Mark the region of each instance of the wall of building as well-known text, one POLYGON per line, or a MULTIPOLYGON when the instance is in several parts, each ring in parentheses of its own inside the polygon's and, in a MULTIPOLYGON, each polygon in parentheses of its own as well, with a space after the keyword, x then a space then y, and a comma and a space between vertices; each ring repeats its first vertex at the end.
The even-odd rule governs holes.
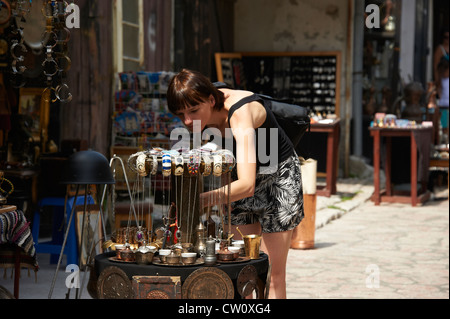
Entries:
POLYGON ((333 51, 338 50, 345 51, 347 38, 348 12, 348 1, 318 0, 237 0, 235 4, 235 40, 234 45, 236 51, 333 51))
POLYGON ((345 174, 350 148, 350 120, 352 107, 351 100, 352 76, 353 22, 353 0, 342 0, 338 1, 330 0, 237 0, 235 4, 234 41, 234 52, 279 52, 318 51, 342 51, 341 71, 340 114, 338 114, 342 121, 340 152, 341 158, 340 162, 345 174))

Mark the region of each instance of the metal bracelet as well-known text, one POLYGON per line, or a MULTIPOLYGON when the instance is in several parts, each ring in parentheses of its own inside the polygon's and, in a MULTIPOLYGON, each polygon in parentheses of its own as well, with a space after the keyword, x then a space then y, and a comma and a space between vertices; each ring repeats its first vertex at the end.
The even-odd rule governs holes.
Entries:
POLYGON ((203 157, 204 167, 203 176, 209 176, 211 174, 212 170, 212 161, 210 155, 204 155, 203 157))
POLYGON ((26 70, 27 69, 26 67, 22 65, 18 67, 17 68, 17 63, 23 62, 23 57, 20 57, 20 58, 13 61, 11 67, 14 74, 23 74, 26 70))
POLYGON ((183 175, 184 171, 184 160, 182 155, 179 155, 174 157, 175 166, 175 170, 174 174, 175 176, 179 176, 183 175))
POLYGON ((57 34, 53 31, 45 30, 47 31, 44 31, 41 37, 41 44, 45 47, 53 49, 59 43, 57 34), (50 41, 53 36, 53 43, 49 45, 50 41), (49 36, 47 39, 47 35, 49 36))
POLYGON ((187 163, 188 171, 190 175, 197 175, 199 171, 200 160, 200 156, 199 155, 195 153, 191 153, 189 158, 189 162, 187 163))
POLYGON ((213 161, 214 165, 213 170, 213 175, 218 177, 222 175, 222 157, 223 156, 215 154, 217 155, 213 155, 213 161))
POLYGON ((46 87, 43 91, 42 95, 42 99, 47 103, 52 102, 56 102, 57 99, 53 100, 51 98, 51 91, 55 91, 55 88, 54 88, 50 86, 46 87), (48 100, 46 97, 46 94, 45 94, 48 89, 50 92, 48 100))
POLYGON ((151 155, 151 160, 152 164, 151 173, 152 175, 156 175, 157 173, 158 167, 158 163, 157 156, 155 155, 151 155))
POLYGON ((162 164, 163 176, 170 176, 171 174, 171 157, 169 153, 163 153, 162 158, 162 164))
POLYGON ((66 27, 64 27, 58 30, 59 31, 63 31, 67 34, 65 34, 65 39, 61 40, 62 39, 57 38, 56 42, 58 43, 56 44, 61 44, 68 43, 70 39, 71 35, 70 30, 66 27))
POLYGON ((24 55, 17 55, 16 52, 15 53, 17 47, 20 48, 21 52, 23 53, 27 53, 28 51, 26 47, 21 40, 21 42, 20 42, 17 40, 12 40, 12 44, 13 43, 10 49, 11 54, 13 59, 15 60, 24 59, 23 56, 24 55))
POLYGON ((53 59, 45 60, 43 61, 42 66, 44 68, 43 72, 45 76, 50 77, 51 77, 57 74, 59 70, 59 68, 57 62, 52 58, 53 59), (53 73, 50 73, 45 69, 47 65, 52 64, 53 64, 55 69, 53 73))
POLYGON ((66 65, 61 69, 60 70, 64 72, 68 72, 69 71, 71 67, 71 63, 72 63, 70 58, 66 55, 61 53, 55 53, 56 57, 57 61, 58 59, 58 66, 65 65, 60 63, 61 60, 65 60, 66 61, 66 65))
POLYGON ((68 103, 72 101, 72 95, 69 91, 69 88, 67 84, 64 83, 59 85, 58 86, 55 91, 55 94, 58 100, 63 103, 68 103), (61 98, 61 90, 64 88, 67 92, 67 97, 65 98, 61 98))

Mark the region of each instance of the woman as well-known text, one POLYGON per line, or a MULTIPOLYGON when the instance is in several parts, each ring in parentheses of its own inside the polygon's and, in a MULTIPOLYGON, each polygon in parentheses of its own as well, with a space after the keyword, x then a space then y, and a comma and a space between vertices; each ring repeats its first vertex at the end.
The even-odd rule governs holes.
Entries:
POLYGON ((438 66, 441 61, 443 57, 447 57, 447 61, 448 61, 449 53, 449 32, 448 27, 445 28, 441 30, 439 37, 440 37, 439 42, 440 43, 435 49, 433 61, 433 67, 435 82, 437 84, 439 83, 440 79, 439 73, 438 66))
POLYGON ((436 84, 437 89, 439 98, 438 105, 440 109, 441 117, 441 124, 443 133, 445 138, 440 142, 444 144, 448 144, 449 125, 448 120, 449 122, 449 56, 447 55, 442 57, 437 69, 438 75, 438 81, 436 84))
POLYGON ((240 107, 236 107, 241 100, 253 96, 252 92, 225 88, 218 89, 203 75, 195 71, 183 70, 172 79, 168 89, 167 98, 170 111, 181 119, 187 128, 192 131, 194 127, 194 121, 199 121, 202 132, 206 128, 216 128, 225 136, 226 129, 231 129, 236 147, 236 168, 229 195, 227 186, 201 195, 202 206, 221 204, 229 197, 232 203, 232 219, 234 239, 240 239, 234 228, 238 225, 243 234, 262 234, 261 249, 267 253, 272 267, 270 293, 269 298, 286 299, 286 264, 293 229, 298 226, 303 217, 303 199, 300 162, 289 139, 279 127, 272 112, 257 101, 246 103, 240 107), (278 165, 275 173, 265 174, 258 170, 262 165, 256 155, 258 146, 255 142, 257 136, 260 132, 258 128, 278 128, 278 165))

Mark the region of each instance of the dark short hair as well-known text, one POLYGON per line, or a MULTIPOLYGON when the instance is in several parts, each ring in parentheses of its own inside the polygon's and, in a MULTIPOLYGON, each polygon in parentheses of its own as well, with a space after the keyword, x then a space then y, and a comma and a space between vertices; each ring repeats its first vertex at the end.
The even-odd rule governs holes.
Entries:
POLYGON ((208 100, 211 95, 213 96, 216 102, 214 108, 216 110, 221 110, 224 106, 224 94, 215 87, 208 78, 199 72, 186 69, 184 69, 173 77, 168 87, 167 96, 168 107, 171 113, 175 113, 179 110, 195 106, 208 100))

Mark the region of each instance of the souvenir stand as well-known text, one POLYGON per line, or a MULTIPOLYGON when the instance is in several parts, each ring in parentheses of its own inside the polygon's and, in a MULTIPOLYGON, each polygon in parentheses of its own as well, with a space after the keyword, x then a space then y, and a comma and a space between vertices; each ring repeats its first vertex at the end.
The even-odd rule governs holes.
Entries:
MULTIPOLYGON (((91 274, 90 287, 96 286, 93 296, 102 299, 143 298, 147 299, 174 298, 199 299, 222 299, 243 298, 253 293, 259 298, 263 298, 268 275, 270 275, 268 257, 264 253, 259 251, 260 236, 244 236, 244 241, 233 241, 233 236, 230 232, 230 213, 231 208, 229 198, 222 198, 221 205, 201 207, 200 194, 212 190, 229 188, 231 183, 231 172, 235 165, 235 159, 231 151, 225 150, 212 151, 204 149, 182 150, 165 150, 161 148, 153 148, 130 155, 127 161, 127 166, 134 176, 130 176, 130 180, 134 180, 133 189, 129 191, 131 202, 129 217, 127 226, 116 229, 103 247, 109 251, 95 257, 95 274, 91 274), (146 200, 141 196, 150 198, 156 175, 161 175, 164 182, 168 181, 170 187, 163 193, 163 226, 156 229, 153 220, 146 221, 147 227, 143 227, 143 210, 139 203, 146 200)), ((148 213, 147 218, 151 219, 152 215, 148 213)))

